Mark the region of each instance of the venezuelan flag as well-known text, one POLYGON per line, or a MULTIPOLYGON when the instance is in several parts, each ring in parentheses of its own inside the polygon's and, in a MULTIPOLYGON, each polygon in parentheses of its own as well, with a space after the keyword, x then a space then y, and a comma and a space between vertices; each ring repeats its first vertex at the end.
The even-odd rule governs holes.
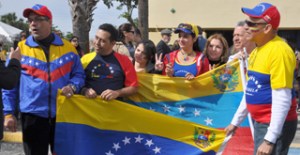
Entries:
MULTIPOLYGON (((139 84, 140 87, 138 93, 130 98, 132 104, 157 112, 188 121, 214 128, 223 129, 229 125, 239 105, 243 95, 243 89, 240 72, 241 72, 239 62, 237 61, 227 64, 226 64, 204 74, 199 76, 193 80, 189 81, 181 78, 163 76, 151 74, 138 74, 139 84)), ((227 145, 223 154, 253 154, 253 140, 252 138, 248 120, 245 120, 227 145)))
POLYGON ((149 155, 197 155, 201 154, 208 155, 214 155, 219 149, 224 140, 225 136, 224 131, 204 126, 148 110, 122 102, 116 100, 108 102, 100 99, 88 99, 83 96, 76 95, 70 98, 58 95, 57 102, 57 118, 55 140, 55 154, 60 155, 149 155))

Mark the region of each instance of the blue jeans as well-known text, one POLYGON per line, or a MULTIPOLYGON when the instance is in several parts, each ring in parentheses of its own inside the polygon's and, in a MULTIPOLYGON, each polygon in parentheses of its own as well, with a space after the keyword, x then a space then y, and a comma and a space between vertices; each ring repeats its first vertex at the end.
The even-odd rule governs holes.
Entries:
MULTIPOLYGON (((284 124, 282 131, 275 144, 271 155, 287 155, 288 153, 289 147, 296 133, 298 120, 293 120, 295 121, 286 121, 284 124)), ((267 132, 267 130, 269 126, 269 124, 259 123, 255 121, 254 122, 254 144, 255 146, 254 151, 254 155, 256 154, 258 148, 262 143, 267 132)))

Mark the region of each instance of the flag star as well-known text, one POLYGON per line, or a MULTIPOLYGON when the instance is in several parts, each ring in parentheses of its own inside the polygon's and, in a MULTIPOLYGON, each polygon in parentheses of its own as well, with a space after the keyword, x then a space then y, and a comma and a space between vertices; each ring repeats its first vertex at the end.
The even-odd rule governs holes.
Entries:
POLYGON ((112 148, 116 150, 114 151, 119 151, 117 150, 121 148, 119 145, 119 143, 113 143, 113 147, 112 148))
POLYGON ((170 107, 169 107, 166 105, 164 105, 163 110, 165 112, 170 112, 170 107))
POLYGON ((64 58, 67 60, 69 60, 69 57, 64 58))
POLYGON ((156 146, 153 150, 155 154, 160 153, 161 148, 160 148, 156 146))
POLYGON ((206 125, 212 125, 212 121, 214 120, 207 117, 205 121, 206 123, 206 125))
POLYGON ((29 60, 29 64, 33 63, 32 62, 32 60, 29 60))
POLYGON ((59 63, 62 64, 64 62, 60 59, 59 63))
POLYGON ((107 155, 115 155, 110 151, 108 152, 104 153, 107 155))
POLYGON ((154 111, 156 110, 151 107, 149 107, 149 110, 154 111))
POLYGON ((131 138, 124 137, 126 138, 123 140, 122 140, 124 143, 124 145, 129 144, 130 144, 130 142, 131 138))
POLYGON ((37 62, 34 64, 37 66, 40 64, 37 62))
POLYGON ((22 58, 21 60, 22 62, 25 61, 25 58, 22 58))
POLYGON ((144 144, 146 145, 150 147, 152 147, 150 146, 155 144, 151 141, 153 140, 145 140, 148 141, 144 144))
POLYGON ((178 107, 179 113, 185 112, 185 107, 183 107, 180 105, 179 109, 178 107))
POLYGON ((70 55, 71 59, 75 56, 71 55, 71 57, 70 55))
POLYGON ((194 114, 195 118, 196 116, 200 116, 200 110, 197 110, 195 107, 194 114))
POLYGON ((141 143, 141 141, 145 138, 141 138, 141 136, 139 134, 138 137, 135 137, 135 143, 141 143))

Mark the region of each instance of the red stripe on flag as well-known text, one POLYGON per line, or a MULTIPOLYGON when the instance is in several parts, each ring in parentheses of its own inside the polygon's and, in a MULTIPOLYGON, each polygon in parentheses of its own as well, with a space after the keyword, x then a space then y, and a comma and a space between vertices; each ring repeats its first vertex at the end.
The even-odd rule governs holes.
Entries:
POLYGON ((234 134, 227 144, 224 150, 222 155, 252 155, 254 151, 254 142, 251 133, 250 127, 239 127, 234 134))

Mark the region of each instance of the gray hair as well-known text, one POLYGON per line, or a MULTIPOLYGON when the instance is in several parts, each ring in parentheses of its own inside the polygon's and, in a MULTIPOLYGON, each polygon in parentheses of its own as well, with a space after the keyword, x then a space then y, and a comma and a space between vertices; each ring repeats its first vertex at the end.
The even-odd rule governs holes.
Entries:
POLYGON ((239 21, 236 26, 237 27, 242 27, 246 25, 246 22, 244 21, 239 21))

